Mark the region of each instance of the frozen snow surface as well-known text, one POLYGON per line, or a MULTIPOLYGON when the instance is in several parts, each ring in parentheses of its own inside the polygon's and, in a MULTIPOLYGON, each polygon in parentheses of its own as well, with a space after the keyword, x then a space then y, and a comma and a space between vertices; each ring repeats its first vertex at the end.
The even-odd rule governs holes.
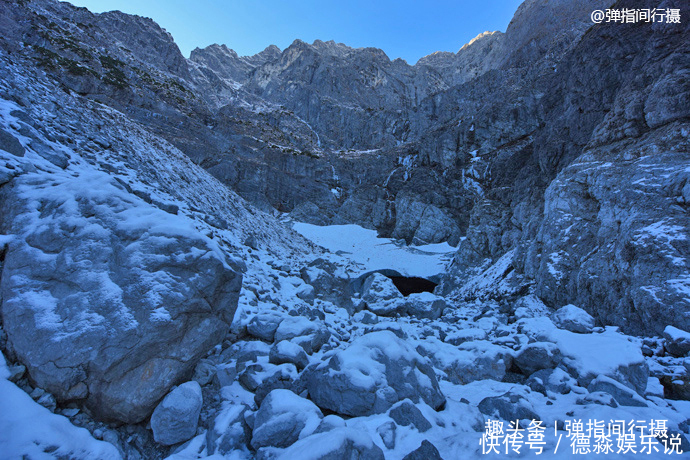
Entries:
POLYGON ((357 274, 383 269, 391 269, 397 271, 404 276, 430 277, 444 273, 447 265, 456 249, 447 243, 442 243, 416 246, 388 238, 380 238, 375 230, 366 229, 355 224, 322 226, 297 222, 292 227, 299 233, 316 244, 329 250, 358 265, 357 274))
POLYGON ((0 434, 0 459, 47 459, 62 458, 90 460, 91 459, 114 460, 122 458, 117 450, 112 444, 94 439, 86 429, 76 427, 65 417, 51 412, 37 403, 27 394, 13 383, 7 380, 9 376, 4 357, 0 352, 0 434))

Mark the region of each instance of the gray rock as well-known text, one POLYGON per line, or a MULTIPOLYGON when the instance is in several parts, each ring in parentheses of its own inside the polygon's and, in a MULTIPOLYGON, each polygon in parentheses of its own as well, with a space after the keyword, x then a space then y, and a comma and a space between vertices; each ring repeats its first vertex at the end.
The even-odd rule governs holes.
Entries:
POLYGON ((445 398, 440 391, 434 372, 425 359, 418 354, 412 347, 389 331, 380 331, 367 334, 353 341, 348 348, 340 350, 325 362, 307 374, 307 386, 311 399, 320 407, 340 414, 353 416, 368 415, 387 411, 396 402, 408 398, 415 402, 422 400, 434 409, 442 407, 445 402, 445 398))
POLYGON ((25 174, 14 179, 12 188, 3 187, 0 202, 3 216, 1 232, 23 235, 10 241, 3 264, 3 275, 0 284, 4 328, 8 334, 8 341, 34 382, 63 401, 82 399, 97 418, 133 423, 144 420, 172 386, 191 374, 199 359, 221 340, 232 321, 240 290, 242 264, 219 252, 210 251, 207 238, 193 232, 174 230, 178 219, 145 203, 114 185, 105 173, 92 170, 99 187, 85 186, 83 177, 67 174, 54 177, 38 176, 31 179, 25 174), (18 193, 26 187, 47 206, 44 216, 18 193), (26 218, 46 221, 32 230, 25 228, 26 218), (125 220, 129 212, 149 216, 150 220, 125 220), (59 338, 60 346, 36 348, 37 344, 50 342, 59 338), (59 187, 72 192, 65 196, 54 193, 59 187), (50 315, 45 316, 44 305, 51 305, 50 315), (27 292, 43 292, 40 296, 27 296, 27 292), (66 200, 75 206, 63 206, 66 200))
POLYGON ((309 361, 307 356, 303 348, 289 341, 284 340, 274 344, 269 354, 269 362, 275 364, 291 363, 295 365, 298 370, 302 370, 308 365, 309 361))
POLYGON ((406 299, 404 305, 404 310, 405 314, 418 318, 431 319, 437 319, 441 317, 445 308, 447 307, 445 300, 440 297, 427 292, 422 293, 414 293, 409 295, 406 299))
POLYGON ((307 436, 315 431, 323 417, 321 411, 310 401, 300 397, 288 390, 277 389, 272 391, 263 401, 255 419, 251 443, 254 449, 270 446, 283 448, 291 445, 301 438, 307 436))
POLYGON ((156 408, 151 417, 151 426, 155 441, 163 445, 171 445, 186 441, 194 436, 196 432, 203 400, 201 389, 198 383, 193 380, 180 385, 170 392, 156 408))
POLYGON ((432 443, 427 440, 423 440, 420 446, 416 449, 405 456, 402 460, 443 460, 438 450, 432 443))
POLYGON ((391 421, 388 421, 381 425, 376 429, 384 444, 387 449, 394 449, 396 440, 396 429, 397 427, 395 423, 391 421))
POLYGON ((619 404, 623 406, 628 406, 647 407, 647 402, 635 392, 628 387, 606 376, 599 376, 591 382, 587 388, 590 393, 599 392, 607 393, 614 397, 619 404))
POLYGON ((24 157, 25 149, 19 141, 11 134, 3 129, 0 129, 0 148, 8 152, 13 155, 20 157, 24 157))
POLYGON ((215 417, 206 433, 206 443, 208 455, 212 455, 216 452, 221 455, 226 455, 235 450, 239 450, 247 447, 251 438, 251 430, 245 420, 244 414, 249 408, 245 405, 229 403, 225 403, 218 414, 215 417))
POLYGON ((382 450, 377 446, 366 432, 344 427, 335 429, 327 432, 314 434, 300 440, 283 451, 269 450, 265 454, 276 456, 271 458, 287 459, 304 458, 311 458, 315 460, 342 459, 351 459, 384 460, 385 458, 382 450))
POLYGON ((417 429, 421 433, 428 431, 432 426, 430 422, 425 418, 421 412, 413 403, 408 400, 406 400, 394 406, 390 411, 389 415, 399 426, 411 426, 417 429))
POLYGON ((674 327, 672 326, 667 326, 664 330, 663 336, 665 340, 665 347, 671 355, 678 357, 682 357, 687 356, 690 352, 690 333, 674 327))
POLYGON ((521 370, 524 375, 528 376, 539 370, 546 369, 553 369, 558 366, 562 358, 562 354, 555 344, 548 342, 536 342, 529 344, 523 348, 515 355, 514 364, 521 370))
POLYGON ((315 434, 320 433, 331 431, 338 428, 345 428, 346 424, 345 420, 340 417, 336 415, 331 414, 324 417, 317 428, 314 432, 315 434))
POLYGON ((594 318, 585 311, 584 310, 573 305, 567 305, 557 310, 552 316, 553 322, 559 327, 577 333, 591 333, 594 326, 594 318))
POLYGON ((330 337, 330 333, 323 323, 311 321, 302 317, 286 317, 280 324, 276 330, 275 337, 276 342, 286 341, 290 341, 299 345, 304 349, 307 354, 311 354, 319 351, 324 344, 327 343, 330 337))
POLYGON ((493 417, 497 416, 504 420, 521 420, 525 419, 532 420, 541 420, 538 414, 535 413, 533 407, 524 395, 517 391, 511 390, 499 396, 485 398, 478 404, 478 408, 483 414, 493 417))
POLYGON ((393 316, 397 313, 405 313, 405 300, 403 296, 393 283, 391 279, 380 273, 374 273, 364 280, 362 288, 362 299, 366 304, 366 308, 379 316, 393 316))
POLYGON ((273 342, 279 325, 283 318, 277 315, 264 314, 262 315, 257 315, 251 319, 247 325, 247 332, 258 339, 264 340, 268 342, 273 342))

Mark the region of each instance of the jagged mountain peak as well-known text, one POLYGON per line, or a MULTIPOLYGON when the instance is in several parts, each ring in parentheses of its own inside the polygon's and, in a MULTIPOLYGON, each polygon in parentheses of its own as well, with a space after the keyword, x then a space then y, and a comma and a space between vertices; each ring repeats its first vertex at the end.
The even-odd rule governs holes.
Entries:
POLYGON ((490 37, 499 37, 504 33, 500 31, 486 31, 479 34, 472 39, 466 44, 462 46, 458 53, 463 50, 471 46, 477 42, 486 39, 490 37))

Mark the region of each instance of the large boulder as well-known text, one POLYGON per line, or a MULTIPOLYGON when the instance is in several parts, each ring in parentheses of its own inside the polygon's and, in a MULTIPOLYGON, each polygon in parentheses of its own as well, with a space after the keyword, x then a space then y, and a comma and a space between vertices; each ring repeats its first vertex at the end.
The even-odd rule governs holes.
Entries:
POLYGON ((338 351, 325 362, 313 369, 307 369, 307 386, 311 399, 320 407, 344 415, 355 416, 368 415, 384 412, 397 402, 407 398, 415 402, 422 400, 434 409, 442 408, 446 400, 441 392, 433 370, 424 358, 405 341, 399 338, 392 331, 377 331, 365 335, 352 342, 349 347, 338 351))
POLYGON ((107 174, 85 167, 78 172, 56 169, 50 174, 28 171, 0 190, 0 233, 15 235, 7 246, 0 285, 2 319, 8 336, 8 345, 26 367, 34 384, 52 393, 60 400, 82 400, 99 419, 135 423, 145 419, 170 388, 191 374, 198 360, 223 337, 232 321, 240 292, 242 263, 231 261, 214 242, 198 232, 191 221, 161 210, 128 192, 107 174))
POLYGON ((197 381, 189 381, 177 387, 167 395, 154 411, 151 417, 151 426, 155 441, 164 445, 171 445, 188 440, 196 434, 199 417, 203 401, 201 388, 197 381))

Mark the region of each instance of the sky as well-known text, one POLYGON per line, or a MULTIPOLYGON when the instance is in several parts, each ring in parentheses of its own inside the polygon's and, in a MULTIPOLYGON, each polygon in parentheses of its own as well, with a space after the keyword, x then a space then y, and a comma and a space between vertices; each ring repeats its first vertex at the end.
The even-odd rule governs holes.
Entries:
POLYGON ((240 55, 254 55, 273 43, 283 50, 297 38, 310 43, 317 39, 340 42, 352 47, 375 47, 383 49, 391 60, 400 57, 412 65, 421 57, 437 51, 457 52, 465 43, 484 31, 505 30, 521 0, 339 0, 70 0, 73 4, 86 7, 94 12, 117 10, 152 18, 172 35, 184 55, 188 57, 193 48, 202 48, 214 43, 225 44, 240 55))

